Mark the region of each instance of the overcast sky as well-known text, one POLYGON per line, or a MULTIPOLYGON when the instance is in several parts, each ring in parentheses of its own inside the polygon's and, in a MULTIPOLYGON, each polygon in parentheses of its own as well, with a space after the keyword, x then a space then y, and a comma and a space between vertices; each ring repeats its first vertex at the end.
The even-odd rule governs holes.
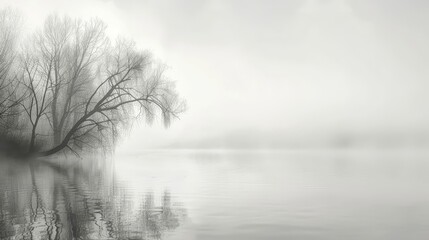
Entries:
POLYGON ((150 50, 159 61, 169 66, 168 76, 177 82, 177 88, 188 104, 188 111, 166 131, 160 123, 150 127, 143 124, 137 126, 124 141, 121 149, 168 146, 195 147, 197 142, 203 142, 209 146, 211 141, 251 141, 261 136, 277 138, 311 138, 316 135, 328 137, 338 135, 357 136, 376 134, 404 134, 413 135, 426 134, 429 129, 429 93, 429 67, 429 1, 421 0, 288 0, 269 1, 249 0, 180 0, 176 1, 158 0, 0 0, 1 6, 11 6, 20 10, 25 17, 26 25, 29 29, 41 24, 45 16, 53 12, 82 18, 99 17, 109 25, 109 33, 134 39, 139 47, 150 50))

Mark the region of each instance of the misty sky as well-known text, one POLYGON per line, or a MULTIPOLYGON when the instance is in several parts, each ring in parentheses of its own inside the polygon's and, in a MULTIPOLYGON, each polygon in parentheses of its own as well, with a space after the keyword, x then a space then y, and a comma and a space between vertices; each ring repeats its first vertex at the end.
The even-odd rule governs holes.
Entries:
POLYGON ((109 25, 108 31, 112 36, 121 35, 135 40, 139 47, 150 50, 159 61, 169 66, 168 76, 177 82, 177 88, 188 104, 188 111, 166 131, 158 122, 151 127, 141 124, 135 127, 123 144, 121 148, 176 146, 183 147, 196 147, 202 142, 210 148, 210 142, 227 142, 231 140, 249 142, 270 138, 299 139, 310 139, 315 136, 330 137, 341 135, 352 136, 377 135, 424 135, 429 133, 429 109, 425 106, 428 102, 429 77, 429 1, 419 0, 294 0, 263 1, 253 0, 180 0, 176 1, 158 0, 77 0, 73 1, 57 0, 0 0, 1 7, 10 6, 19 9, 25 17, 26 27, 30 29, 41 24, 45 16, 53 12, 82 18, 99 17, 109 25))

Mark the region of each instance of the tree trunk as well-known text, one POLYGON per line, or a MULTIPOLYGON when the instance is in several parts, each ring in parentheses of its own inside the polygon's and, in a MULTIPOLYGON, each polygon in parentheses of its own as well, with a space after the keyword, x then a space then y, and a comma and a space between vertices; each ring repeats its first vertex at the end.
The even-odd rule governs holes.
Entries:
POLYGON ((33 124, 32 131, 30 141, 28 152, 31 153, 33 152, 34 148, 35 141, 36 137, 36 130, 38 122, 39 119, 37 118, 34 125, 33 124))
POLYGON ((56 85, 55 90, 53 93, 53 98, 51 106, 52 118, 53 133, 54 141, 54 145, 58 145, 60 143, 61 139, 61 131, 59 130, 58 123, 57 109, 58 95, 59 91, 56 85))
POLYGON ((67 147, 69 142, 80 126, 83 123, 95 113, 97 112, 93 110, 94 111, 89 112, 77 121, 73 126, 67 133, 59 144, 52 148, 46 151, 41 152, 40 155, 43 156, 48 156, 56 153, 62 150, 67 147))

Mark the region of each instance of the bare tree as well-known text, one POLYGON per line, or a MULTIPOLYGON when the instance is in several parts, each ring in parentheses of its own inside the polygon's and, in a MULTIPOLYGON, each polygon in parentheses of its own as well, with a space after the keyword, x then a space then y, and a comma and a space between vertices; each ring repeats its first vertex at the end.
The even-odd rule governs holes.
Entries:
POLYGON ((52 94, 51 114, 49 116, 51 121, 53 133, 53 140, 54 144, 59 144, 61 140, 65 127, 69 124, 74 112, 82 105, 82 94, 90 88, 93 80, 91 78, 94 64, 104 53, 104 51, 108 44, 108 40, 105 33, 106 26, 99 20, 92 20, 87 22, 83 22, 79 20, 73 20, 67 17, 61 18, 55 15, 51 15, 46 21, 43 30, 37 34, 35 42, 41 56, 41 61, 46 62, 52 62, 53 66, 45 74, 52 76, 49 83, 52 94))
POLYGON ((109 50, 104 59, 99 65, 94 81, 95 88, 89 96, 83 99, 82 104, 73 111, 76 117, 72 124, 67 130, 60 143, 49 150, 42 153, 46 156, 57 152, 65 148, 73 149, 73 146, 80 148, 86 146, 93 147, 93 143, 103 143, 106 139, 117 136, 118 125, 125 123, 129 120, 131 115, 138 116, 144 115, 149 122, 153 120, 154 116, 159 112, 167 126, 173 117, 177 117, 179 113, 184 110, 184 103, 180 101, 172 83, 163 78, 163 69, 155 66, 150 56, 147 52, 140 52, 136 50, 133 44, 119 39, 116 44, 109 50))
POLYGON ((31 125, 30 143, 28 148, 31 153, 34 149, 35 142, 38 134, 37 129, 42 118, 46 118, 48 113, 47 111, 52 102, 51 94, 49 96, 49 84, 51 81, 51 74, 44 74, 53 68, 53 61, 47 63, 41 62, 34 56, 27 52, 22 60, 23 75, 21 77, 21 84, 26 88, 25 92, 28 93, 21 105, 25 112, 31 125))
POLYGON ((20 17, 17 13, 10 9, 0 10, 0 125, 2 132, 9 131, 12 125, 16 122, 16 118, 19 112, 18 107, 19 103, 24 99, 19 95, 18 90, 19 86, 16 81, 17 75, 14 73, 15 61, 17 54, 16 48, 19 32, 20 17))
POLYGON ((0 62, 0 80, 3 75, 2 69, 8 69, 8 74, 14 77, 13 83, 5 86, 11 94, 5 97, 6 101, 11 102, 20 109, 26 126, 21 128, 22 132, 28 131, 28 152, 36 152, 35 146, 43 144, 41 155, 50 155, 66 149, 77 154, 81 150, 109 146, 114 144, 120 131, 125 129, 132 120, 144 118, 150 123, 158 115, 162 118, 166 126, 184 110, 184 104, 175 91, 174 84, 163 76, 164 68, 155 63, 148 52, 138 50, 133 42, 119 39, 112 44, 106 33, 106 25, 99 20, 84 21, 53 15, 46 19, 44 26, 23 44, 22 50, 19 54, 19 64, 15 64, 17 58, 8 53, 3 57, 0 51, 0 61, 4 58, 4 64, 0 62), (12 63, 16 65, 11 74, 9 69, 12 63))

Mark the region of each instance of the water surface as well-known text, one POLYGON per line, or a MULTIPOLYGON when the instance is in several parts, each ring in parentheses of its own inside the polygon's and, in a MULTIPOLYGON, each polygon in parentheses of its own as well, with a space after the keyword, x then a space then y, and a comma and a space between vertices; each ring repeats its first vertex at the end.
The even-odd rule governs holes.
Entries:
POLYGON ((318 151, 306 152, 272 151, 171 150, 167 151, 147 151, 136 154, 118 154, 112 159, 85 158, 80 160, 53 159, 49 162, 40 162, 32 164, 3 161, 0 165, 0 239, 238 239, 426 239, 429 234, 429 155, 424 153, 393 151, 389 152, 353 151, 318 151))

